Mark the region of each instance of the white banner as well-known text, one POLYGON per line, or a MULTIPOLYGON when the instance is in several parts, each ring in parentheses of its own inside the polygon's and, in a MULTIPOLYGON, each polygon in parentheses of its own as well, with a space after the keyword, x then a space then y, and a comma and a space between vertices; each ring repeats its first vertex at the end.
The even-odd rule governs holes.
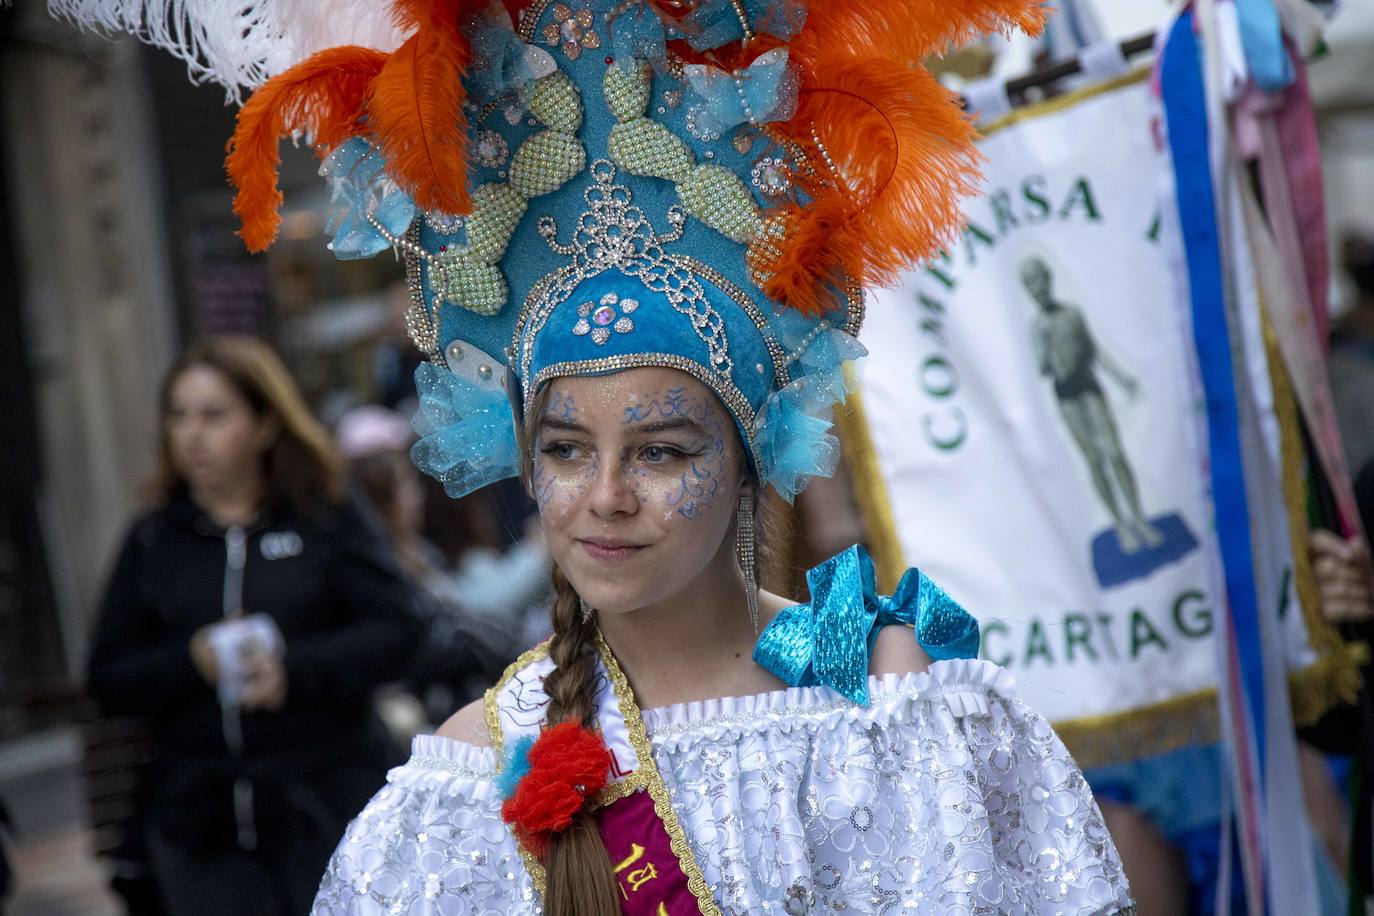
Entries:
POLYGON ((1163 246, 1147 85, 1138 78, 1014 121, 985 139, 986 194, 966 205, 968 225, 959 244, 893 289, 872 296, 861 339, 870 351, 861 399, 880 480, 858 480, 889 509, 905 562, 923 568, 981 620, 984 656, 1013 671, 1027 699, 1056 723, 1122 713, 1214 689, 1216 670, 1211 640, 1218 593, 1206 464, 1186 318, 1163 246))

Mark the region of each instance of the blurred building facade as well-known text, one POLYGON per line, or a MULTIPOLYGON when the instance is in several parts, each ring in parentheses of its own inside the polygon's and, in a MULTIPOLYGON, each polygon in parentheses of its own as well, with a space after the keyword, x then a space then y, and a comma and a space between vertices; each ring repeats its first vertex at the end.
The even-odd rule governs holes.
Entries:
POLYGON ((97 603, 105 563, 134 507, 135 489, 129 485, 151 467, 156 425, 155 386, 178 341, 164 220, 161 175, 149 153, 152 107, 137 46, 87 39, 47 18, 43 3, 29 2, 0 14, 0 157, 4 206, 0 210, 4 279, 0 292, 6 408, 0 450, 4 467, 0 593, 0 738, 32 730, 46 720, 45 701, 59 699, 84 662, 88 622, 97 603))

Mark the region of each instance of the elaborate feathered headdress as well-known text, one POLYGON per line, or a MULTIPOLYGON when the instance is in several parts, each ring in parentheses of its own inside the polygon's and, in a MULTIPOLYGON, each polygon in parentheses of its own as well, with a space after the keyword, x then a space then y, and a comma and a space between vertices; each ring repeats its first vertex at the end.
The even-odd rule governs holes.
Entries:
POLYGON ((367 257, 392 247, 403 252, 413 301, 407 324, 427 360, 416 375, 421 397, 415 460, 457 495, 517 472, 515 418, 548 378, 650 365, 681 369, 709 386, 733 414, 760 478, 791 499, 810 475, 831 473, 837 456, 828 413, 847 388, 842 364, 861 355, 862 287, 881 283, 938 249, 958 227, 960 198, 974 190, 978 164, 970 121, 919 62, 986 31, 1016 28, 1037 31, 1045 15, 1040 0, 537 0, 392 0, 390 21, 358 15, 360 3, 319 4, 312 25, 290 0, 235 4, 235 17, 215 23, 219 2, 132 0, 50 0, 73 19, 138 31, 194 60, 193 71, 235 87, 273 71, 242 108, 227 160, 244 241, 255 251, 270 246, 278 229, 278 141, 303 134, 315 144, 333 193, 332 250, 341 258, 367 257), (283 48, 308 49, 353 29, 373 44, 327 48, 283 69, 283 48), (175 21, 150 22, 151 7, 174 13, 175 21))

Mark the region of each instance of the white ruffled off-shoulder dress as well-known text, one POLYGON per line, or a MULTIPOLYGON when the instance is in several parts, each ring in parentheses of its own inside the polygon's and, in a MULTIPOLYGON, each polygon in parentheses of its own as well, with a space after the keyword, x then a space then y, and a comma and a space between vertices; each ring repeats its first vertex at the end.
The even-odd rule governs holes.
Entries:
MULTIPOLYGON (((988 662, 964 659, 935 662, 923 673, 868 679, 866 707, 825 686, 791 688, 765 694, 639 711, 625 704, 628 689, 613 660, 604 658, 600 723, 624 782, 634 784, 651 775, 649 789, 670 798, 669 831, 687 847, 683 862, 699 894, 701 911, 729 914, 1117 914, 1133 912, 1127 882, 1097 806, 1077 766, 1045 720, 1016 699, 1010 675, 988 662)), ((348 828, 323 879, 312 913, 325 914, 532 914, 540 912, 539 867, 525 858, 499 813, 502 801, 495 780, 500 752, 434 736, 416 737, 409 762, 391 772, 387 784, 348 828)), ((537 649, 515 666, 487 701, 496 743, 538 730, 543 701, 540 682, 552 663, 537 649)))

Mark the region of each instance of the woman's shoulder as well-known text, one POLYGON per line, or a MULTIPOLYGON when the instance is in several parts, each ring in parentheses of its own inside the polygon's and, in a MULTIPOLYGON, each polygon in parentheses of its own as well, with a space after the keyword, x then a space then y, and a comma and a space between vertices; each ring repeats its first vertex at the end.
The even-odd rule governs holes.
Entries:
POLYGON ((459 710, 447 719, 435 733, 439 737, 479 747, 492 747, 492 742, 486 712, 486 703, 483 698, 472 702, 459 710))
POLYGON ((545 640, 523 653, 505 669, 502 675, 483 697, 470 703, 449 717, 436 732, 436 736, 484 748, 498 747, 504 744, 504 738, 512 729, 521 733, 537 728, 546 699, 542 691, 543 678, 553 663, 548 659, 549 640, 545 640))

